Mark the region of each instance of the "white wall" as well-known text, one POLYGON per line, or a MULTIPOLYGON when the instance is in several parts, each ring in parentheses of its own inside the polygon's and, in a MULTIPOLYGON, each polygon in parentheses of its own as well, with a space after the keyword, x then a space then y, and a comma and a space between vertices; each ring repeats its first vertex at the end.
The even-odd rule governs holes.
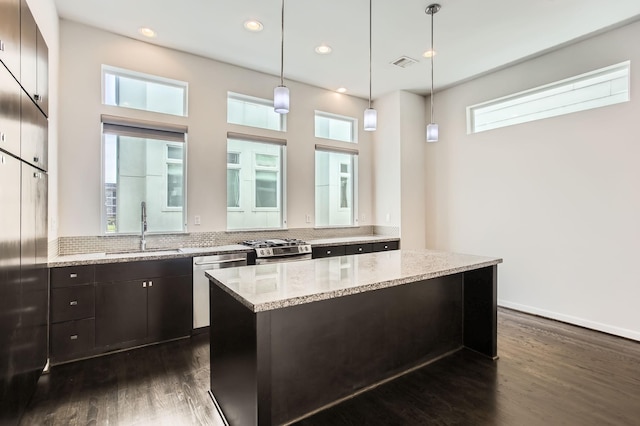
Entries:
POLYGON ((30 9, 48 47, 49 59, 48 67, 49 79, 49 106, 48 129, 48 143, 49 147, 48 156, 48 224, 49 240, 54 241, 58 235, 58 158, 57 154, 58 138, 59 109, 57 101, 59 97, 58 85, 60 48, 59 39, 59 21, 56 8, 53 0, 27 0, 30 9))
POLYGON ((440 142, 427 145, 427 245, 434 248, 504 257, 504 264, 499 266, 499 301, 501 305, 566 321, 634 339, 640 340, 640 277, 636 267, 640 253, 640 166, 640 147, 637 125, 640 115, 640 51, 630 40, 640 40, 640 22, 624 27, 446 90, 436 95, 435 107, 440 127, 440 142), (631 59, 631 102, 470 135, 466 134, 465 108, 470 105, 631 59))
MULTIPOLYGON (((60 108, 61 112, 59 153, 60 175, 60 236, 88 236, 100 234, 101 200, 100 190, 101 156, 100 113, 119 115, 119 108, 101 105, 101 65, 105 64, 189 82, 189 118, 169 117, 143 111, 129 110, 130 115, 141 119, 169 121, 189 125, 188 144, 188 228, 190 232, 226 230, 226 133, 230 131, 287 139, 287 206, 288 228, 310 227, 314 222, 314 144, 314 109, 360 118, 367 105, 365 100, 294 82, 286 82, 291 92, 291 110, 287 119, 288 131, 284 133, 226 124, 226 98, 229 91, 270 99, 279 78, 123 37, 65 20, 60 20, 61 65, 60 82, 60 108), (202 226, 193 225, 194 215, 201 216, 202 226), (311 215, 311 224, 306 223, 305 214, 311 215)), ((372 225, 372 161, 371 136, 360 130, 357 148, 360 152, 359 199, 360 225, 372 225)), ((323 140, 321 143, 354 148, 351 144, 323 140)))

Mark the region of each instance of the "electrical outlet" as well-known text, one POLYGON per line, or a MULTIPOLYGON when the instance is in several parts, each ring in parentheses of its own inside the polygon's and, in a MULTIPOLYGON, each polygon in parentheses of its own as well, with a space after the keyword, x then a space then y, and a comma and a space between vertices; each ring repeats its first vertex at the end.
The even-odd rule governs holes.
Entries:
POLYGON ((305 218, 306 222, 307 223, 311 223, 311 216, 310 214, 306 214, 305 218))
POLYGON ((195 216, 194 217, 194 224, 197 225, 201 225, 201 216, 197 215, 195 216))

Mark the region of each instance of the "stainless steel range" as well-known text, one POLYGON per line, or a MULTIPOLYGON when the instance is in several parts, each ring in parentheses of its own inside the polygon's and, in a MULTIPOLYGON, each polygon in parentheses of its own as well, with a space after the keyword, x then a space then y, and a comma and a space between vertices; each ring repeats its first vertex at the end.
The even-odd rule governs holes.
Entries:
POLYGON ((262 264, 278 262, 306 260, 312 258, 312 252, 311 245, 299 239, 268 239, 264 240, 248 240, 241 243, 251 247, 256 251, 256 264, 262 264))

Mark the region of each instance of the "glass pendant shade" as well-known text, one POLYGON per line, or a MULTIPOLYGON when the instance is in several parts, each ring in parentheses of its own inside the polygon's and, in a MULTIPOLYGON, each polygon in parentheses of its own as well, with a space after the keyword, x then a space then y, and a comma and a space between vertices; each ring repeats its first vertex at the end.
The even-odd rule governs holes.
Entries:
POLYGON ((437 142, 438 140, 438 124, 430 123, 427 127, 426 132, 427 142, 437 142))
POLYGON ((364 112, 364 130, 367 131, 374 131, 376 130, 377 122, 377 112, 375 109, 371 108, 367 108, 364 112))
POLYGON ((289 89, 285 86, 281 85, 274 88, 274 109, 276 113, 283 114, 287 114, 289 111, 289 89))

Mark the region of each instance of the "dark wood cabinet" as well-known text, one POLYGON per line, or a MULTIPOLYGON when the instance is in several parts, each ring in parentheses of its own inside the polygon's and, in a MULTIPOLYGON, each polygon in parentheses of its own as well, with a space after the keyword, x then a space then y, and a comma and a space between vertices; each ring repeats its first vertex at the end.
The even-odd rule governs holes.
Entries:
POLYGON ((48 115, 48 85, 47 81, 48 69, 48 48, 25 1, 27 0, 22 0, 21 6, 20 23, 21 45, 20 66, 20 81, 22 86, 31 99, 35 102, 45 115, 48 115))
POLYGON ((312 258, 320 258, 337 256, 341 256, 346 254, 346 247, 343 245, 337 245, 333 246, 312 247, 312 258))
POLYGON ((0 0, 0 60, 10 71, 18 79, 20 75, 20 0, 0 0))
POLYGON ((145 339, 147 335, 147 290, 146 283, 141 280, 132 281, 97 283, 96 288, 96 346, 108 349, 112 346, 123 343, 137 341, 145 339))
POLYGON ((180 258, 178 259, 156 260, 52 268, 50 272, 51 282, 51 353, 53 362, 61 362, 120 349, 154 343, 190 335, 192 327, 192 258, 180 258))
POLYGON ((390 250, 395 250, 399 249, 399 240, 393 240, 395 241, 368 243, 347 244, 315 247, 312 247, 312 257, 317 258, 332 257, 336 256, 360 254, 390 250))
POLYGON ((0 104, 2 107, 0 111, 0 149, 10 153, 18 157, 20 156, 20 106, 21 89, 19 84, 4 66, 0 65, 0 104))

